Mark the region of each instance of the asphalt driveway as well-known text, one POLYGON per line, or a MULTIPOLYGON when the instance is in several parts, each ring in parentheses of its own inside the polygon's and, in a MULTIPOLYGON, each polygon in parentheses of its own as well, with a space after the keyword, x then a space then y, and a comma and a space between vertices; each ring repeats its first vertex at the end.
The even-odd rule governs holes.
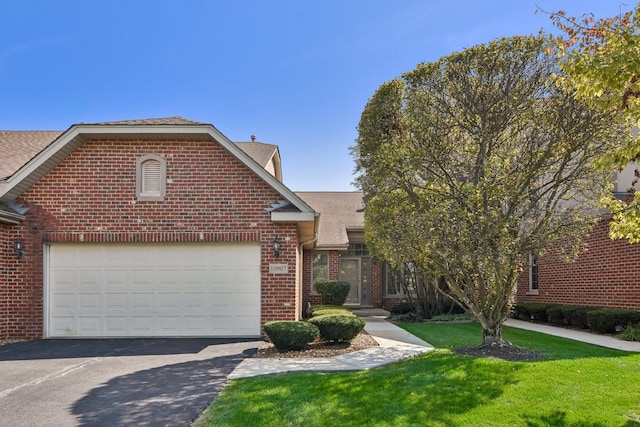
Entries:
POLYGON ((244 358, 251 356, 262 342, 254 340, 196 339, 163 339, 43 340, 9 344, 0 347, 0 425, 27 426, 188 426, 215 398, 227 382, 226 377, 244 358))

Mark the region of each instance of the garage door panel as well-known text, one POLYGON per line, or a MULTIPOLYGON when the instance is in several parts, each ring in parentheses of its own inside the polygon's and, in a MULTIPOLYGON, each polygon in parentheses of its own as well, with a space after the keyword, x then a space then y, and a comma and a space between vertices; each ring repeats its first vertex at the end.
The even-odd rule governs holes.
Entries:
POLYGON ((77 302, 78 302, 77 307, 78 310, 87 310, 102 311, 102 306, 101 302, 102 298, 102 295, 99 289, 98 289, 93 292, 89 292, 83 291, 78 293, 77 302))
POLYGON ((127 300, 128 302, 128 294, 125 289, 118 289, 114 290, 104 291, 105 309, 108 311, 118 310, 122 311, 126 311, 128 307, 127 300))
POLYGON ((78 331, 81 336, 98 336, 102 335, 101 324, 102 326, 102 318, 99 316, 94 316, 80 315, 77 319, 78 331))
POLYGON ((48 336, 258 336, 260 332, 260 247, 256 244, 224 244, 86 245, 50 245, 48 280, 48 336))

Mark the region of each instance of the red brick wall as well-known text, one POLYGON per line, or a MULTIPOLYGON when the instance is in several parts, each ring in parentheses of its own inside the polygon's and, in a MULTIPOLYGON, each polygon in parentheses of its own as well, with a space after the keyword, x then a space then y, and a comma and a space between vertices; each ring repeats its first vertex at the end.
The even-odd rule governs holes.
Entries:
POLYGON ((640 244, 630 244, 623 240, 612 241, 608 236, 608 221, 602 221, 585 241, 588 246, 587 251, 579 256, 575 262, 567 263, 559 256, 550 251, 539 259, 539 295, 529 295, 528 265, 519 279, 517 297, 518 302, 550 302, 564 304, 633 309, 640 310, 640 244))
POLYGON ((36 338, 43 335, 43 243, 56 241, 133 242, 261 241, 262 251, 262 323, 273 320, 298 318, 295 302, 297 229, 295 224, 277 224, 270 222, 270 214, 263 209, 283 197, 220 146, 214 143, 174 141, 131 141, 89 140, 43 178, 23 194, 19 201, 30 209, 25 222, 10 232, 24 238, 27 257, 17 262, 9 260, 17 268, 16 275, 8 285, 11 295, 9 320, 13 319, 6 328, 6 335, 36 338), (156 154, 166 158, 167 188, 165 201, 141 202, 135 200, 136 159, 146 154, 156 154), (269 274, 269 263, 287 263, 289 274, 269 274), (279 258, 273 256, 272 241, 278 235, 282 245, 279 258))

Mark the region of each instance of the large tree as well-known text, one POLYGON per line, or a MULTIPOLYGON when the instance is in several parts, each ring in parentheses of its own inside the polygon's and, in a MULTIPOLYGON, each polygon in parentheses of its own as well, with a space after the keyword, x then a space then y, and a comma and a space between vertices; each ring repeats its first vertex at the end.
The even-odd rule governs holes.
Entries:
MULTIPOLYGON (((565 33, 557 44, 558 52, 563 58, 562 70, 565 74, 559 82, 575 89, 576 96, 593 107, 616 112, 625 120, 628 130, 640 126, 640 2, 633 9, 611 18, 595 19, 592 14, 584 15, 580 18, 567 16, 563 10, 549 14, 555 25, 565 33)), ((610 224, 610 234, 612 238, 625 239, 632 243, 640 243, 640 198, 628 197, 623 201, 610 196, 607 203, 613 214, 613 219, 610 224)), ((640 141, 635 133, 629 132, 623 141, 603 159, 603 167, 611 170, 622 169, 631 162, 640 160, 640 141)), ((628 190, 631 195, 636 191, 636 186, 640 173, 636 168, 636 179, 628 190)))
POLYGON ((358 127, 357 145, 351 149, 356 163, 357 181, 366 197, 365 226, 367 241, 374 253, 395 266, 410 260, 425 274, 445 278, 448 292, 482 324, 483 345, 502 344, 502 324, 508 315, 514 289, 529 251, 542 251, 552 243, 561 239, 565 248, 574 249, 598 217, 597 201, 609 191, 610 175, 595 166, 594 161, 610 148, 617 135, 618 128, 612 115, 587 108, 561 86, 553 84, 558 71, 557 56, 549 52, 549 39, 540 35, 501 39, 447 56, 437 62, 420 64, 416 69, 380 87, 366 105, 358 127))

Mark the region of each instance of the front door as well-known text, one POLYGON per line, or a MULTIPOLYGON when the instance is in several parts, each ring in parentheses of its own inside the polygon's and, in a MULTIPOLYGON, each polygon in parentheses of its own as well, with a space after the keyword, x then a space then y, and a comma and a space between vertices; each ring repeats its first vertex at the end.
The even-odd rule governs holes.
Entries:
POLYGON ((339 280, 347 282, 351 284, 351 288, 346 300, 347 304, 371 305, 370 282, 369 278, 370 274, 369 257, 340 257, 340 263, 339 280))

